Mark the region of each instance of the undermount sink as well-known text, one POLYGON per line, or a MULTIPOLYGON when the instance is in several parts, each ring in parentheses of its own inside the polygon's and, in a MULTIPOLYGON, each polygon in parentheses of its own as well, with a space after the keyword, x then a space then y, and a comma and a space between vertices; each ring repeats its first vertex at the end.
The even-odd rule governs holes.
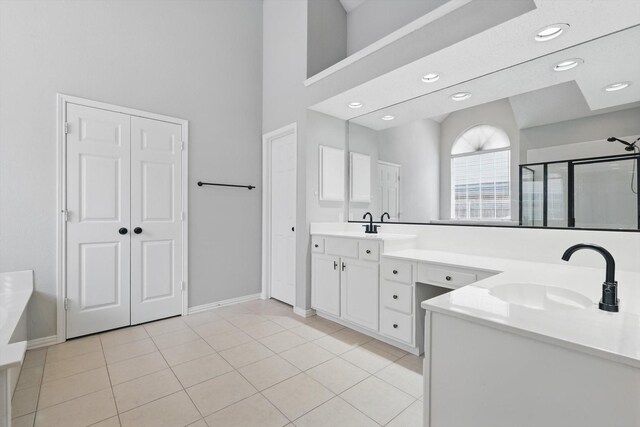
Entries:
POLYGON ((585 296, 576 292, 558 287, 535 284, 518 283, 497 285, 489 290, 489 294, 501 300, 514 305, 517 305, 536 310, 553 311, 571 309, 583 309, 593 305, 593 302, 585 296))

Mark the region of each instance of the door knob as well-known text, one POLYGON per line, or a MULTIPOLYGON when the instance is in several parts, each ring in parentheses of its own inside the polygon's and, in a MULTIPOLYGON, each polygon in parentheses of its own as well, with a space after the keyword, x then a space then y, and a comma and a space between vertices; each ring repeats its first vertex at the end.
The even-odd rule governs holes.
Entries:
POLYGON ((135 234, 139 234, 143 231, 142 228, 138 227, 135 227, 137 228, 133 228, 135 229, 133 230, 135 234))
POLYGON ((123 227, 118 230, 119 234, 124 235, 128 233, 128 232, 127 228, 123 227))

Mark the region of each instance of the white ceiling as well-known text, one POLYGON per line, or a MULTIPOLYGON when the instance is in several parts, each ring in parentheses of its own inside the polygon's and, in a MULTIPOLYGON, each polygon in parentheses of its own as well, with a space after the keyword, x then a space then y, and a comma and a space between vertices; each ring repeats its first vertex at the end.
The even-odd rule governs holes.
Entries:
MULTIPOLYGON (((632 66, 639 60, 628 52, 629 44, 609 46, 610 52, 598 51, 598 64, 592 60, 575 69, 565 73, 549 73, 548 62, 565 59, 570 52, 552 53, 575 45, 570 54, 593 55, 591 50, 579 47, 580 43, 640 24, 640 0, 592 0, 586 8, 584 0, 535 0, 536 9, 425 57, 312 106, 311 109, 346 120, 377 110, 382 115, 395 110, 397 119, 390 122, 371 121, 370 128, 379 129, 395 126, 404 122, 403 109, 398 106, 385 107, 430 93, 429 109, 431 116, 443 116, 453 111, 497 99, 507 98, 525 92, 532 91, 573 80, 570 76, 581 76, 580 86, 591 109, 610 107, 611 101, 599 92, 587 93, 584 88, 598 86, 603 75, 615 80, 630 74, 631 68, 622 65, 621 60, 632 66), (571 25, 570 30, 557 39, 544 43, 536 43, 532 38, 540 28, 550 24, 565 22, 571 25), (469 100, 452 106, 449 95, 465 87, 475 95, 469 100), (536 73, 508 71, 510 67, 527 61, 536 64, 530 68, 536 73), (437 72, 442 76, 437 82, 429 84, 421 83, 420 76, 428 72, 437 72), (348 109, 347 104, 352 101, 362 102, 365 106, 359 110, 348 109), (494 78, 477 79, 477 77, 494 73, 494 78), (540 60, 532 60, 549 54, 553 55, 540 60), (502 89, 495 91, 496 85, 502 89)), ((639 81, 629 89, 616 93, 617 97, 637 95, 640 85, 639 81)), ((638 38, 632 40, 638 47, 638 38)), ((421 117, 425 117, 426 111, 421 111, 421 117)), ((637 72, 631 80, 639 78, 637 72)))
POLYGON ((377 130, 393 127, 424 118, 432 118, 439 121, 452 112, 502 99, 509 98, 517 121, 521 128, 536 126, 611 111, 622 105, 640 102, 640 58, 636 54, 640 41, 640 25, 632 28, 607 36, 463 83, 438 91, 356 118, 353 122, 377 130), (583 58, 585 63, 573 69, 562 72, 553 71, 553 65, 568 58, 583 58), (637 80, 629 88, 615 92, 607 92, 602 89, 610 83, 637 80), (450 95, 457 92, 471 92, 473 97, 465 101, 458 102, 450 100, 450 95), (394 121, 381 121, 380 117, 388 114, 396 116, 394 121))
POLYGON ((340 2, 347 13, 351 12, 352 10, 357 8, 358 7, 367 0, 340 0, 340 2))

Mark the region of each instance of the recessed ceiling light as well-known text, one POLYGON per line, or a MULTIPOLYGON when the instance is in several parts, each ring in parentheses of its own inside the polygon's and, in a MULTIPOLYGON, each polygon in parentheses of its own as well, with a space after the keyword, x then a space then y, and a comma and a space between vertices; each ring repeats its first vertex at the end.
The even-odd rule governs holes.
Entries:
POLYGON ((451 94, 451 99, 455 101, 461 101, 469 99, 471 97, 471 93, 467 92, 460 92, 452 95, 451 94))
POLYGON ((436 81, 440 78, 439 74, 435 73, 429 73, 422 76, 421 80, 426 83, 431 83, 436 81))
POLYGON ((566 71, 572 69, 576 67, 584 62, 584 60, 580 58, 571 58, 573 59, 568 59, 560 62, 558 63, 554 66, 554 70, 559 72, 562 71, 566 71))
POLYGON ((348 105, 349 108, 356 109, 360 108, 364 105, 360 102, 350 102, 348 105))
POLYGON ((624 89, 628 87, 633 83, 629 81, 625 81, 623 82, 619 82, 611 84, 605 87, 604 90, 608 92, 612 92, 624 89))
POLYGON ((538 31, 534 37, 535 41, 542 42, 548 41, 557 38, 569 29, 569 25, 565 23, 560 24, 553 24, 543 28, 538 31))
POLYGON ((395 118, 395 116, 391 115, 386 115, 381 117, 382 120, 387 121, 394 120, 395 118))

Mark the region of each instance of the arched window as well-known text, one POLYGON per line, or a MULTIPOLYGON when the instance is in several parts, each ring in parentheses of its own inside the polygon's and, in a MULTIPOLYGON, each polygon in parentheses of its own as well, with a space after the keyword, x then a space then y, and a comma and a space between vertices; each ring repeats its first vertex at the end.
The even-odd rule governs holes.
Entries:
POLYGON ((475 126, 462 133, 453 144, 451 152, 451 218, 465 220, 507 220, 511 218, 510 163, 510 139, 504 130, 494 126, 484 124, 475 126))

